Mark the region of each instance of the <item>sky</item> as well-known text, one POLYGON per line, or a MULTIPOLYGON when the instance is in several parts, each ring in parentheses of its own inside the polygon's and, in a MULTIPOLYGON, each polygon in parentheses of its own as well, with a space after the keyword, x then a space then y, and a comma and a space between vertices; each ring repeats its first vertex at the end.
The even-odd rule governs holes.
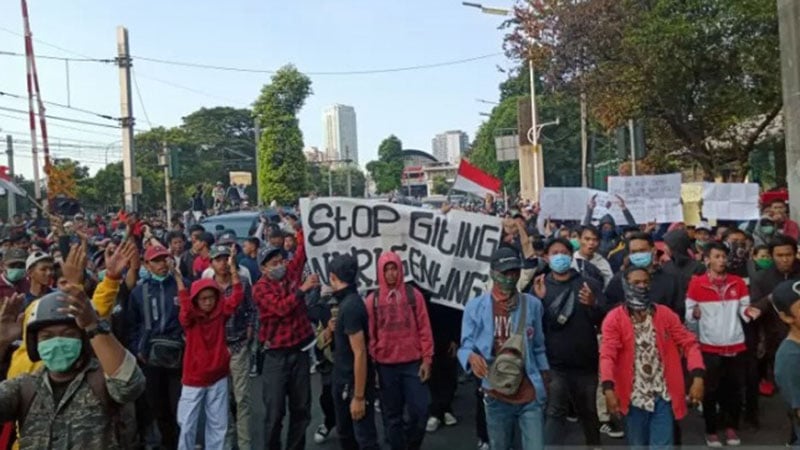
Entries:
MULTIPOLYGON (((135 59, 141 57, 226 66, 274 70, 290 62, 303 72, 336 72, 394 68, 440 63, 496 54, 485 59, 430 69, 366 75, 310 75, 313 92, 298 117, 306 146, 320 146, 323 140, 322 113, 327 106, 338 103, 354 106, 357 116, 360 166, 376 158, 380 141, 394 133, 405 146, 430 152, 433 135, 452 129, 466 130, 471 140, 490 106, 475 99, 497 100, 499 83, 506 77, 497 67, 507 69, 515 65, 502 54, 502 17, 483 14, 454 0, 215 0, 126 1, 110 0, 28 0, 35 54, 43 56, 107 58, 116 57, 116 26, 127 26, 134 63, 133 109, 138 130, 179 125, 182 117, 200 108, 220 106, 249 107, 256 98, 262 86, 269 82, 270 74, 230 72, 172 66, 135 59)), ((119 75, 116 65, 90 62, 66 62, 36 58, 42 99, 112 116, 120 117, 119 75)), ((120 130, 48 119, 52 155, 80 160, 94 171, 120 158, 120 130)), ((34 169, 26 114, 3 109, 28 110, 27 100, 0 95, 0 135, 11 134, 15 140, 15 171, 31 178, 34 169)), ((23 26, 19 2, 10 1, 0 4, 0 52, 24 53, 23 26)), ((25 58, 0 55, 0 92, 26 96, 25 58)), ((48 115, 100 123, 115 123, 77 111, 48 105, 48 115)), ((486 6, 510 7, 513 0, 498 0, 486 6)))

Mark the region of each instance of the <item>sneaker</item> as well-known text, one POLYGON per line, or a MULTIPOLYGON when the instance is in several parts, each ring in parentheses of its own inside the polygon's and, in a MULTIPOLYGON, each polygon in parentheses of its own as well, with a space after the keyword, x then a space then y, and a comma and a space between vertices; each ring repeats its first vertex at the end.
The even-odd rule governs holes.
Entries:
POLYGON ((441 425, 441 420, 435 417, 430 417, 427 423, 426 427, 426 431, 429 432, 434 432, 438 430, 441 425))
POLYGON ((478 441, 477 449, 480 450, 490 450, 490 448, 489 443, 481 440, 478 441))
POLYGON ((314 434, 314 442, 317 444, 321 444, 325 442, 328 438, 331 430, 327 428, 324 424, 320 424, 317 428, 314 434))
POLYGON ((726 437, 726 445, 729 446, 739 446, 741 443, 741 441, 736 432, 737 431, 731 428, 727 428, 725 433, 726 437))
POLYGON ((381 413, 380 401, 379 399, 375 399, 374 403, 374 409, 376 413, 381 413))
POLYGON ((566 418, 567 421, 571 423, 577 423, 578 421, 578 417, 576 416, 569 416, 569 414, 566 418))
POLYGON ((720 440, 718 435, 716 434, 708 434, 705 439, 706 443, 706 445, 710 448, 722 448, 723 446, 722 442, 720 440))
POLYGON ((611 421, 602 423, 600 428, 600 432, 610 437, 615 439, 619 439, 624 438, 625 434, 620 424, 613 420, 611 421))
POLYGON ((772 382, 765 380, 761 380, 759 384, 759 392, 761 396, 769 397, 774 395, 775 390, 775 386, 772 382))
POLYGON ((457 425, 458 421, 454 415, 449 412, 445 412, 444 415, 444 424, 447 426, 452 426, 457 425))

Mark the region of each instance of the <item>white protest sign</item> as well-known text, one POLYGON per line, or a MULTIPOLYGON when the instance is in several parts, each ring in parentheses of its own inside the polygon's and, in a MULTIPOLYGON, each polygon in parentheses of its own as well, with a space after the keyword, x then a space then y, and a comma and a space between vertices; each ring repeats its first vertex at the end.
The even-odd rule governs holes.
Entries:
MULTIPOLYGON (((669 174, 665 175, 653 175, 622 177, 608 177, 608 193, 613 196, 618 195, 623 198, 636 223, 642 224, 653 221, 663 223, 679 222, 683 221, 683 210, 681 206, 681 174, 669 174)), ((615 215, 615 219, 620 223, 620 219, 615 215)))
POLYGON ((587 188, 571 187, 545 187, 540 194, 540 204, 541 210, 540 217, 558 220, 570 220, 581 221, 585 219, 588 203, 594 197, 596 206, 593 212, 593 218, 598 219, 609 213, 624 219, 618 205, 618 200, 604 191, 587 188))
POLYGON ((755 220, 760 218, 758 205, 759 199, 759 185, 754 183, 705 183, 703 187, 702 206, 702 215, 707 219, 730 220, 755 220))
POLYGON ((407 280, 412 279, 418 286, 433 293, 433 301, 453 308, 462 309, 467 300, 481 294, 489 278, 491 255, 499 245, 502 227, 501 218, 455 210, 444 214, 439 211, 385 202, 346 198, 320 198, 312 200, 303 197, 300 204, 308 262, 313 272, 317 273, 327 283, 329 263, 335 255, 350 253, 357 259, 359 264, 359 287, 371 290, 377 287, 377 260, 383 251, 394 251, 403 261, 403 270, 407 280))

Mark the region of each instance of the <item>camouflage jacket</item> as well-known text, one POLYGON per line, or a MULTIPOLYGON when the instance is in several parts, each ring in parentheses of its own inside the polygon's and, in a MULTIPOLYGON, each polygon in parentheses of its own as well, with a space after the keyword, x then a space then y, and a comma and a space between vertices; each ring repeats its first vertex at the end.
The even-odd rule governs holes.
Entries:
MULTIPOLYGON (((34 449, 73 450, 116 449, 121 448, 113 418, 93 391, 86 378, 87 372, 99 369, 99 362, 93 358, 68 386, 59 403, 55 404, 46 368, 33 374, 28 374, 0 383, 0 421, 18 421, 24 413, 23 397, 24 383, 32 383, 37 387, 20 433, 20 450, 34 449)), ((133 401, 145 390, 145 377, 137 365, 135 359, 130 353, 126 353, 125 360, 115 375, 105 377, 109 397, 121 405, 133 401)))

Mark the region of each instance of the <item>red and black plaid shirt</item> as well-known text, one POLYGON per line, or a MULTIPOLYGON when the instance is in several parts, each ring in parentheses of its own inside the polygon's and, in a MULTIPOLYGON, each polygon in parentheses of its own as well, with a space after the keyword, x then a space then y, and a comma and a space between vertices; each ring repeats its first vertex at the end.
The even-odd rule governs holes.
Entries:
POLYGON ((287 265, 287 272, 283 279, 279 281, 272 280, 265 276, 261 277, 253 287, 253 300, 257 304, 260 323, 259 341, 271 349, 284 349, 296 347, 310 340, 314 333, 312 326, 308 318, 305 300, 297 294, 302 281, 303 270, 306 262, 303 234, 301 230, 297 235, 297 249, 293 258, 287 265))

